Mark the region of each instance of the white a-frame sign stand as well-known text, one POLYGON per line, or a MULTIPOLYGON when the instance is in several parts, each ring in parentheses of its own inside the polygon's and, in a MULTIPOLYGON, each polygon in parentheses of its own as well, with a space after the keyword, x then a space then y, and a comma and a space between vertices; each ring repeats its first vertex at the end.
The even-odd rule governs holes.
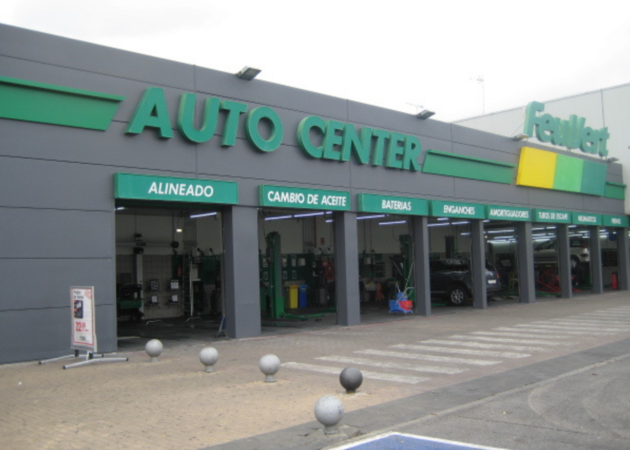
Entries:
POLYGON ((71 338, 71 348, 74 349, 74 355, 69 355, 51 359, 40 361, 40 364, 71 358, 78 358, 80 350, 86 351, 84 361, 62 366, 65 369, 76 367, 99 362, 121 362, 128 361, 128 358, 106 358, 103 353, 98 354, 95 325, 94 286, 88 287, 76 286, 70 288, 71 312, 71 323, 72 327, 71 338))

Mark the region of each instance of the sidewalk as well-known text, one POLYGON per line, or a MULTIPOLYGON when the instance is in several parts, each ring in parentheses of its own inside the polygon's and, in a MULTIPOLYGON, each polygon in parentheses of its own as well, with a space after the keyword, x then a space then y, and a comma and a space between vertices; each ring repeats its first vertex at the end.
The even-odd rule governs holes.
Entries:
POLYGON ((611 358, 611 352, 600 350, 612 346, 619 352, 619 342, 630 337, 630 304, 627 293, 615 293, 545 301, 530 305, 507 302, 486 310, 448 308, 431 317, 402 316, 396 321, 347 327, 323 325, 308 329, 282 327, 266 329, 263 337, 238 340, 216 339, 216 328, 204 330, 204 324, 189 323, 188 331, 176 330, 164 342, 165 349, 158 363, 151 363, 143 348, 148 337, 121 341, 119 356, 129 357, 129 362, 97 364, 63 371, 64 361, 43 365, 33 362, 0 366, 0 432, 3 449, 197 449, 211 447, 230 449, 323 448, 344 436, 326 437, 314 420, 313 405, 323 395, 338 395, 347 410, 342 423, 351 434, 370 433, 401 423, 400 413, 409 421, 440 411, 446 404, 419 402, 447 389, 464 395, 453 400, 458 405, 558 375, 539 369, 547 363, 561 373, 611 358), (493 362, 489 365, 465 364, 443 359, 457 356, 450 351, 501 352, 487 348, 509 338, 474 333, 511 333, 497 329, 526 326, 537 321, 541 337, 553 329, 565 330, 565 342, 535 345, 522 343, 524 357, 493 356, 460 355, 459 359, 493 362), (356 395, 346 395, 338 380, 338 372, 351 364, 364 372, 364 382, 356 395), (277 383, 266 383, 257 365, 261 355, 275 353, 285 365, 276 376, 277 383), (215 373, 205 373, 198 359, 199 350, 208 345, 214 346, 220 354, 215 373), (421 351, 403 346, 416 345, 448 348, 441 353, 433 351, 432 358, 442 358, 443 363, 404 359, 391 353, 423 356, 421 351), (616 322, 611 332, 598 334, 587 318, 595 311, 602 311, 601 319, 616 322), (544 325, 548 321, 567 318, 581 328, 569 332, 569 325, 544 325), (575 358, 574 368, 553 362, 574 355, 588 355, 575 358), (475 346, 444 344, 444 341, 461 339, 466 336, 475 346), (495 381, 490 392, 485 383, 493 377, 495 381), (331 367, 339 370, 336 375, 325 372, 331 367), (448 366, 449 374, 435 371, 448 366))

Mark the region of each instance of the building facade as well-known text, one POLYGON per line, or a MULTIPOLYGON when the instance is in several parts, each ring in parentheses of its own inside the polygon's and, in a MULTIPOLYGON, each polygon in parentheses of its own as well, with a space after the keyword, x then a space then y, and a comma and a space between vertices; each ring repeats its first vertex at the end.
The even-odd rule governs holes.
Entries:
POLYGON ((619 287, 628 290, 628 217, 624 214, 625 188, 621 164, 594 162, 587 156, 573 154, 568 160, 560 150, 537 142, 524 143, 499 135, 257 80, 8 26, 0 25, 0 266, 5 288, 0 303, 0 363, 49 358, 67 354, 81 331, 73 328, 81 315, 72 288, 87 288, 93 302, 94 352, 116 352, 118 320, 130 303, 147 319, 221 311, 228 336, 238 338, 261 334, 261 317, 285 315, 286 291, 307 282, 317 298, 325 288, 333 295, 339 325, 359 325, 362 291, 358 282, 393 276, 373 263, 378 256, 405 253, 403 286, 413 286, 416 313, 431 315, 430 262, 433 257, 462 257, 472 261, 474 307, 487 308, 484 263, 491 254, 495 263, 499 257, 487 238, 491 231, 511 230, 504 240, 518 265, 514 270, 521 302, 535 302, 537 288, 533 246, 537 228, 549 228, 557 241, 559 296, 571 297, 571 233, 578 228, 589 237, 591 292, 600 293, 607 284, 602 267, 602 228, 611 238, 619 287), (541 161, 556 158, 572 184, 543 189, 530 181, 541 161))

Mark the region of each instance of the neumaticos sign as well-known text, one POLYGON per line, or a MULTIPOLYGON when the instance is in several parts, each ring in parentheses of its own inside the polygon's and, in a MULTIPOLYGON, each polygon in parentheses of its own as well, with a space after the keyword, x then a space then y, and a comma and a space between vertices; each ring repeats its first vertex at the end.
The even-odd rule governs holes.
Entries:
MULTIPOLYGON (((296 130, 299 147, 311 158, 346 162, 352 159, 359 164, 368 164, 390 168, 415 171, 420 169, 419 160, 421 149, 420 141, 414 136, 365 127, 358 131, 353 125, 332 120, 327 121, 317 116, 310 116, 303 119, 296 130)), ((222 133, 221 145, 227 147, 235 145, 241 115, 245 115, 245 133, 248 140, 253 147, 262 152, 271 152, 279 148, 283 140, 284 132, 283 124, 277 113, 269 107, 260 107, 249 109, 248 104, 211 97, 204 99, 203 118, 195 118, 195 109, 198 97, 190 92, 181 96, 178 113, 177 128, 181 135, 188 140, 195 143, 203 143, 208 141, 216 134, 219 115, 225 115, 222 133)), ((130 134, 141 134, 147 127, 155 129, 161 138, 168 139, 173 137, 172 125, 163 89, 152 86, 146 90, 135 111, 126 132, 130 134)))
POLYGON ((567 121, 547 113, 542 114, 545 108, 545 104, 535 101, 528 104, 526 108, 524 127, 524 134, 531 137, 536 133, 536 137, 539 141, 569 148, 570 149, 579 149, 583 152, 593 154, 597 154, 603 157, 608 155, 608 151, 606 147, 607 141, 610 136, 606 127, 596 130, 590 127, 585 126, 586 119, 572 114, 567 121))

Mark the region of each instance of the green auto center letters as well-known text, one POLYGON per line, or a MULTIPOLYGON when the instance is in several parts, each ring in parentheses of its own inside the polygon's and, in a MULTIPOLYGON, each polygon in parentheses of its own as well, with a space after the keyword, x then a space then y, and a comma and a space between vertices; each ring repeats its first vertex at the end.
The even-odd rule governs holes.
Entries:
MULTIPOLYGON (((414 136, 365 127, 358 133, 353 125, 332 120, 328 121, 316 116, 308 116, 301 121, 297 130, 297 138, 300 149, 312 158, 346 162, 352 157, 359 164, 368 164, 396 169, 418 171, 421 148, 420 141, 414 136), (322 141, 315 144, 312 139, 322 141)), ((203 143, 208 141, 216 134, 219 115, 225 115, 220 146, 229 147, 235 145, 241 115, 245 115, 244 125, 246 138, 253 147, 262 152, 272 152, 281 146, 284 134, 283 124, 276 112, 269 107, 263 106, 248 110, 248 104, 211 97, 205 99, 202 120, 195 120, 197 96, 191 93, 181 95, 177 119, 177 129, 184 138, 194 143, 203 143), (260 123, 265 123, 267 131, 265 134, 260 132, 260 123)), ((163 88, 150 87, 144 93, 132 117, 126 134, 141 134, 146 127, 155 129, 160 138, 169 139, 173 137, 173 130, 163 88)))

